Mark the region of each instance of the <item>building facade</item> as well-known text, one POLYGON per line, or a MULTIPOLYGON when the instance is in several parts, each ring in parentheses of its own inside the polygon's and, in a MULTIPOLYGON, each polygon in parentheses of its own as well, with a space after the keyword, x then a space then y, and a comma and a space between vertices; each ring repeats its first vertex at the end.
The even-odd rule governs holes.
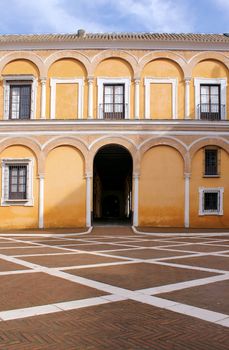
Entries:
POLYGON ((0 179, 1 186, 0 229, 12 229, 90 226, 98 220, 128 220, 136 226, 219 228, 229 227, 229 113, 228 109, 229 95, 228 83, 229 67, 229 35, 222 34, 88 34, 80 29, 76 34, 56 35, 0 35, 0 160, 1 164, 0 179))

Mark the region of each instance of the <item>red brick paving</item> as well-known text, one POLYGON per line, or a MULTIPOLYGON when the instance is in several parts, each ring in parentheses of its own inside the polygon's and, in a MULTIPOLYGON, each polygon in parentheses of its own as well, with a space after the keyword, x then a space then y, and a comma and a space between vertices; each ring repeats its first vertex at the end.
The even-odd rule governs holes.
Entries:
POLYGON ((21 265, 6 261, 2 259, 0 259, 0 272, 12 271, 17 270, 21 270, 30 269, 21 265))
POLYGON ((65 272, 83 277, 101 282, 128 289, 133 290, 142 289, 179 282, 195 279, 213 276, 217 274, 206 272, 198 271, 187 269, 181 269, 173 267, 142 263, 129 264, 131 265, 113 266, 92 268, 71 270, 65 272))
POLYGON ((228 350, 229 329, 183 315, 131 301, 124 301, 110 304, 54 314, 35 317, 1 323, 0 336, 1 341, 0 346, 0 350, 228 350))
POLYGON ((160 258, 177 256, 188 255, 188 253, 183 253, 181 252, 161 250, 147 249, 142 249, 134 250, 134 249, 130 251, 129 250, 121 251, 117 251, 105 253, 109 255, 128 257, 130 258, 147 259, 155 259, 160 258))
POLYGON ((167 260, 166 262, 169 263, 181 264, 185 265, 196 266, 215 269, 228 270, 229 272, 229 259, 226 255, 225 257, 220 256, 206 255, 208 256, 192 257, 184 258, 167 260))
POLYGON ((38 273, 21 274, 6 276, 0 276, 0 311, 34 306, 43 305, 59 302, 72 300, 76 300, 105 295, 106 293, 79 284, 64 280, 63 279, 38 272, 38 273))

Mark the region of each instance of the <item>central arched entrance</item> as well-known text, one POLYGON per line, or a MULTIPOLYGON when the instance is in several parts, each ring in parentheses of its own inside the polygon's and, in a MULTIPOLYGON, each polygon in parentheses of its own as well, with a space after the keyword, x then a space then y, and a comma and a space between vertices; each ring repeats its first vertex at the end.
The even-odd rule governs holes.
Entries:
POLYGON ((131 155, 127 149, 118 145, 113 144, 104 146, 98 151, 94 159, 93 172, 93 219, 94 223, 126 223, 131 222, 132 214, 132 174, 133 164, 131 155))

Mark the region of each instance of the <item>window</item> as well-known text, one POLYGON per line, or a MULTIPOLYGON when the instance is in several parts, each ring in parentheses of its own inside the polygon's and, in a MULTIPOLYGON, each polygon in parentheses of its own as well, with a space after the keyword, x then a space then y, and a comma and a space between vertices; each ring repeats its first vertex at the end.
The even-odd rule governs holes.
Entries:
POLYGON ((36 105, 35 101, 36 101, 37 80, 32 76, 17 75, 15 76, 7 75, 9 76, 4 76, 4 119, 19 120, 27 120, 35 118, 36 110, 36 105))
POLYGON ((219 150, 216 148, 205 148, 204 151, 204 160, 205 158, 204 167, 204 176, 219 176, 219 150))
POLYGON ((220 120, 221 118, 221 114, 220 93, 220 85, 211 85, 201 84, 200 87, 200 119, 205 120, 220 120))
POLYGON ((125 119, 130 119, 130 93, 131 79, 128 77, 98 77, 97 80, 98 91, 97 108, 97 115, 99 119, 108 119, 112 120, 125 119))
POLYGON ((10 83, 10 93, 9 114, 9 119, 30 119, 31 111, 31 84, 25 84, 27 85, 21 84, 22 85, 10 83))
POLYGON ((10 205, 25 205, 29 206, 33 205, 33 193, 32 189, 33 169, 33 159, 2 159, 2 192, 1 205, 5 206, 10 205))
POLYGON ((200 195, 199 202, 199 215, 223 215, 223 195, 224 189, 222 188, 200 188, 199 191, 199 197, 200 195))
POLYGON ((125 106, 124 85, 122 84, 105 84, 104 87, 103 109, 103 113, 104 119, 124 119, 125 117, 125 111, 124 106, 125 106))

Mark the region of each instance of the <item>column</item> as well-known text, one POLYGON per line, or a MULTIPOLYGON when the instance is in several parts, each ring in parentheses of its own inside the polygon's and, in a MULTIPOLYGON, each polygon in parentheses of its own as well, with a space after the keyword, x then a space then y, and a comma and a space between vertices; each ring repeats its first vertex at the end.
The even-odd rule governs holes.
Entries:
POLYGON ((185 78, 185 119, 189 119, 190 117, 190 86, 191 78, 185 78))
POLYGON ((140 85, 140 79, 138 78, 134 80, 135 88, 135 119, 139 119, 140 109, 140 88, 139 83, 140 85))
POLYGON ((133 182, 134 198, 133 215, 133 226, 138 226, 138 215, 139 197, 139 175, 135 174, 133 176, 133 182))
POLYGON ((190 173, 186 173, 184 174, 185 182, 185 205, 184 222, 185 228, 189 228, 190 212, 190 178, 191 174, 190 173))
POLYGON ((46 78, 42 78, 41 81, 41 119, 45 119, 46 117, 46 78))
POLYGON ((87 227, 91 227, 91 181, 92 177, 91 174, 86 174, 86 206, 86 225, 87 227))
POLYGON ((92 77, 88 77, 88 118, 91 119, 93 118, 93 88, 94 78, 92 77))
POLYGON ((42 229, 44 228, 44 174, 39 174, 38 179, 39 177, 39 228, 42 229))

